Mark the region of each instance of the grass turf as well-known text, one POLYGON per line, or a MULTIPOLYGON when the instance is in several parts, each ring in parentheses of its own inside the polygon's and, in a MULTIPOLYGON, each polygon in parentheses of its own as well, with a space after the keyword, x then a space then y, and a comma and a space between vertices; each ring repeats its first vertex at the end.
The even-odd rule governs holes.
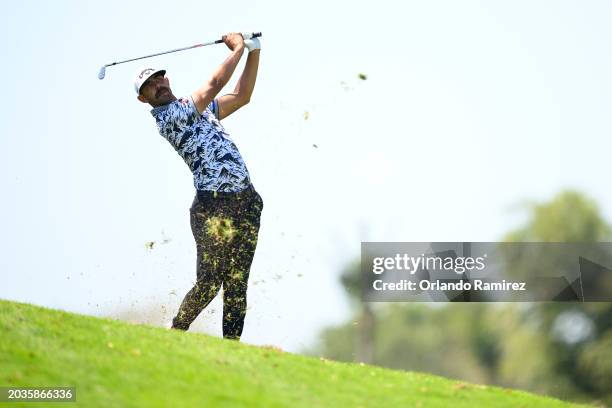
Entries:
MULTIPOLYGON (((343 363, 286 353, 270 347, 258 347, 195 333, 186 333, 92 317, 0 300, 0 386, 42 387, 76 386, 76 403, 53 403, 52 407, 180 407, 184 406, 211 407, 463 407, 572 407, 577 405, 520 391, 466 383, 426 374, 385 369, 367 365, 343 363)), ((26 402, 20 405, 31 407, 50 404, 26 402)))

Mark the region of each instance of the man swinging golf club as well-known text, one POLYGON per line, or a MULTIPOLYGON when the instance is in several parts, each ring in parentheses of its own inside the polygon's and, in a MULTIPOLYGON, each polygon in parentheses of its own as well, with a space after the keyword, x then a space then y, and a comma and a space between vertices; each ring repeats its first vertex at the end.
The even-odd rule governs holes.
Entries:
POLYGON ((177 98, 171 90, 165 70, 147 68, 138 72, 135 82, 135 89, 141 102, 150 104, 160 134, 169 142, 188 165, 193 175, 196 194, 190 210, 190 221, 197 248, 196 283, 184 298, 177 314, 172 321, 172 328, 186 330, 223 287, 223 338, 239 340, 243 330, 247 304, 247 288, 249 272, 256 247, 263 201, 251 183, 248 170, 236 146, 219 121, 249 103, 255 85, 259 61, 260 45, 258 38, 244 40, 240 33, 231 33, 223 36, 223 41, 232 52, 206 82, 190 96, 177 98), (249 51, 245 67, 233 92, 222 96, 216 96, 230 79, 246 47, 249 51))

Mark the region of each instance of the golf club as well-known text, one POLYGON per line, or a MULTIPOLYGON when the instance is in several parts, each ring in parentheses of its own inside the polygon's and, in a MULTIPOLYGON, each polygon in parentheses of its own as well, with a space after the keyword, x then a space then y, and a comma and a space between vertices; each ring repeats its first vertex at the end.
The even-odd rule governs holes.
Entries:
MULTIPOLYGON (((112 66, 120 64, 143 59, 166 54, 172 53, 205 46, 216 44, 223 43, 223 39, 219 39, 217 40, 185 47, 162 52, 135 58, 125 60, 103 65, 100 70, 97 77, 101 80, 105 78, 106 67, 112 66)), ((254 32, 250 33, 242 33, 244 40, 262 36, 261 32, 254 32)))

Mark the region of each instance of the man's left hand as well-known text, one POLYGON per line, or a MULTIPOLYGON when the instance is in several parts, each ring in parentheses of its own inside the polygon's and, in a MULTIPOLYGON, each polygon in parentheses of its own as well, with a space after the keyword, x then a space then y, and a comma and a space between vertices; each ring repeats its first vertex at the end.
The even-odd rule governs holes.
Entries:
POLYGON ((246 48, 247 48, 249 52, 256 50, 261 49, 261 44, 258 38, 256 37, 250 39, 244 40, 244 44, 246 48))

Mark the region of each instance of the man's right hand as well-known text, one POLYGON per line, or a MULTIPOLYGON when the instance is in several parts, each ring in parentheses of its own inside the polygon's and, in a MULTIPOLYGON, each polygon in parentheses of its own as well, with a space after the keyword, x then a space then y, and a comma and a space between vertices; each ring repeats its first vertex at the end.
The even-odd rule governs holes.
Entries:
POLYGON ((238 50, 242 48, 244 48, 244 40, 241 34, 239 33, 229 33, 225 35, 222 38, 224 42, 229 49, 233 51, 238 50))

